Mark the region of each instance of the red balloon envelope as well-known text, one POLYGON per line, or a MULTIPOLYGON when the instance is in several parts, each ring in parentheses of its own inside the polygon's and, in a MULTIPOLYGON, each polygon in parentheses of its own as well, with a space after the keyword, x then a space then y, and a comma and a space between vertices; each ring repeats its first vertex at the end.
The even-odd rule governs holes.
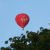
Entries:
POLYGON ((23 13, 19 14, 18 14, 15 19, 16 23, 21 27, 23 28, 28 24, 29 20, 29 16, 27 14, 23 13))

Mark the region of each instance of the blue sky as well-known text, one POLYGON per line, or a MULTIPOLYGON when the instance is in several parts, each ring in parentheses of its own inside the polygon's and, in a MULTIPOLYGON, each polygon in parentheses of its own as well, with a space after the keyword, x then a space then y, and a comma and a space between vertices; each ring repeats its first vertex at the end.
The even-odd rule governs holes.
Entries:
POLYGON ((3 46, 7 46, 9 45, 5 45, 4 42, 4 41, 9 39, 9 37, 19 36, 23 33, 26 34, 26 30, 31 31, 35 31, 40 30, 38 29, 42 26, 45 27, 49 27, 48 23, 50 22, 50 0, 0 0, 0 47, 3 46), (24 28, 24 32, 21 27, 20 27, 16 24, 15 19, 16 15, 20 13, 25 13, 29 15, 30 19, 29 24, 24 28))

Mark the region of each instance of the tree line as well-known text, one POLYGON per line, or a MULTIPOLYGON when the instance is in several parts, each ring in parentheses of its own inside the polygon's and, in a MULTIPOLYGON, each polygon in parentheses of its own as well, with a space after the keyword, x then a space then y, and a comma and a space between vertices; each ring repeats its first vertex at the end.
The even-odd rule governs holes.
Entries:
POLYGON ((1 50, 50 50, 50 29, 45 28, 41 27, 40 26, 40 31, 35 32, 29 31, 31 32, 27 31, 26 32, 26 37, 24 34, 20 34, 22 35, 17 37, 18 36, 16 36, 12 38, 11 36, 8 40, 9 41, 5 41, 5 44, 8 44, 10 41, 10 45, 7 47, 3 47, 5 46, 1 47, 1 50))

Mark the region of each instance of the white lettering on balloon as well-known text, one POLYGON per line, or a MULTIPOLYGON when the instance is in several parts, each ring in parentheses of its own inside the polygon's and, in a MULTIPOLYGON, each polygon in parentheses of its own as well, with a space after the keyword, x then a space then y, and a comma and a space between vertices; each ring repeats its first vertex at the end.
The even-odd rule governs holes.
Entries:
POLYGON ((23 18, 21 18, 22 23, 26 23, 28 21, 27 17, 26 19, 24 15, 23 18))

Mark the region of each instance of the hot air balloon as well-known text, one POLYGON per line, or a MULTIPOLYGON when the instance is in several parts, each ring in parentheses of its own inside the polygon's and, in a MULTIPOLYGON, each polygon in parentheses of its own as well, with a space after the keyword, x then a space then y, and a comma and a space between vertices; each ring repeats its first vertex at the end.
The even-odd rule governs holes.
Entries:
POLYGON ((24 29, 24 27, 28 24, 29 20, 29 16, 27 14, 23 13, 16 15, 15 20, 18 25, 22 28, 24 29))

